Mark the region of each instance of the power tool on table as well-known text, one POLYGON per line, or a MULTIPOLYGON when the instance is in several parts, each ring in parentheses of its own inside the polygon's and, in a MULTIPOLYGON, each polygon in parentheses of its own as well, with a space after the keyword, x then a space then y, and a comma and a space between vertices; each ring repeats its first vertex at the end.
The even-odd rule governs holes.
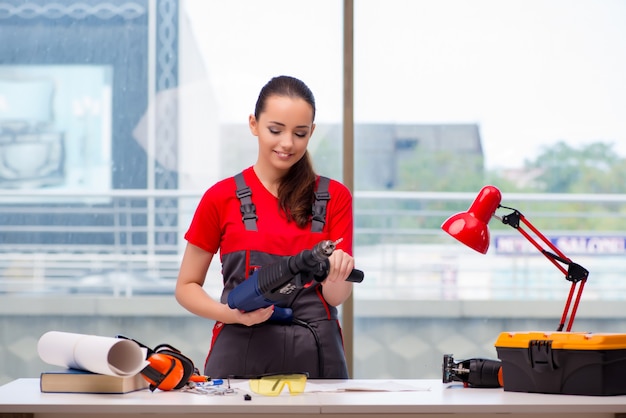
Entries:
POLYGON ((500 360, 494 360, 478 358, 473 358, 455 362, 452 354, 445 354, 443 357, 443 383, 449 383, 453 381, 457 381, 462 382, 465 387, 469 386, 479 388, 496 388, 503 387, 503 380, 501 364, 500 360))
MULTIPOLYGON (((313 280, 321 283, 328 275, 330 267, 329 257, 334 251, 339 241, 323 240, 310 249, 306 249, 295 255, 286 257, 279 261, 262 267, 254 272, 249 278, 234 288, 228 295, 228 306, 244 311, 251 311, 272 305, 276 306, 270 320, 284 322, 290 322, 293 315, 292 309, 282 305, 294 292, 313 280)), ((361 283, 365 275, 361 270, 353 269, 346 281, 361 283)))

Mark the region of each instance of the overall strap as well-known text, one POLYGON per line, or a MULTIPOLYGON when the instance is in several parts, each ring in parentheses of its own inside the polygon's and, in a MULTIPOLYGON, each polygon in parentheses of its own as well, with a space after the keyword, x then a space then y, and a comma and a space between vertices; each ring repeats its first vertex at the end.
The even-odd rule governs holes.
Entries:
POLYGON ((234 177, 237 187, 236 194, 240 201, 240 209, 242 216, 242 220, 247 230, 252 231, 257 231, 256 221, 258 218, 256 214, 256 208, 251 199, 252 192, 245 182, 242 171, 236 175, 234 177))
MULTIPOLYGON (((241 172, 234 176, 237 188, 236 194, 241 203, 240 208, 242 219, 247 230, 252 231, 257 231, 256 221, 258 218, 256 214, 256 208, 251 198, 252 192, 245 182, 243 175, 241 172)), ((326 208, 328 200, 330 200, 330 195, 328 191, 330 179, 328 177, 320 176, 317 189, 315 193, 315 200, 312 207, 312 221, 311 232, 322 232, 324 226, 326 222, 326 208)))
POLYGON ((315 201, 312 208, 312 215, 313 213, 311 232, 321 232, 326 222, 326 206, 329 199, 330 201, 330 195, 328 191, 330 179, 328 177, 320 176, 317 189, 315 193, 315 201))

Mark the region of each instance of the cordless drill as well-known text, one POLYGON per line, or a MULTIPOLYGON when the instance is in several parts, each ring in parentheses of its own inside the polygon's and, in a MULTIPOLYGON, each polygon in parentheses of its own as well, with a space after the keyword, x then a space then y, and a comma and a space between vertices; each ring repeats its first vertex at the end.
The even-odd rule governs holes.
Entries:
MULTIPOLYGON (((234 288, 228 295, 228 306, 244 311, 250 311, 269 306, 275 305, 274 312, 270 320, 285 322, 291 322, 293 311, 289 308, 280 306, 281 302, 285 300, 297 290, 313 280, 321 282, 328 276, 330 265, 328 258, 334 251, 339 241, 322 240, 311 249, 306 249, 295 255, 286 257, 279 261, 262 267, 254 272, 249 278, 234 288)), ((362 282, 364 275, 362 271, 354 269, 346 280, 353 282, 362 282)))
POLYGON ((452 354, 445 354, 443 357, 443 383, 449 383, 453 381, 457 381, 462 382, 465 387, 469 386, 479 388, 496 388, 503 387, 503 380, 501 362, 496 360, 477 358, 468 359, 456 362, 454 360, 452 354))

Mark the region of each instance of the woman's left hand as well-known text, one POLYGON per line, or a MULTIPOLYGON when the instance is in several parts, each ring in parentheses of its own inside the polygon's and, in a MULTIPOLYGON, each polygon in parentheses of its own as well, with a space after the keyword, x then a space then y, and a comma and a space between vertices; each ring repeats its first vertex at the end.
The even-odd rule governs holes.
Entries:
POLYGON ((343 282, 349 275, 352 271, 355 265, 354 258, 350 255, 342 250, 338 249, 333 252, 329 257, 330 266, 329 273, 325 281, 326 282, 343 282))
POLYGON ((322 283, 322 291, 325 299, 331 306, 338 306, 346 300, 350 296, 352 289, 352 282, 345 281, 354 268, 355 263, 353 257, 342 250, 338 249, 333 252, 329 258, 330 265, 328 277, 322 283))

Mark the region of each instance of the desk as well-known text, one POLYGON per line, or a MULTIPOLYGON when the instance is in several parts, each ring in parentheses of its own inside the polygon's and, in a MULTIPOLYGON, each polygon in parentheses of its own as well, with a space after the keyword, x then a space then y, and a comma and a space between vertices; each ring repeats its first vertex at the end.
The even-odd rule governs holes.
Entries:
POLYGON ((18 379, 0 387, 0 418, 16 417, 55 418, 66 417, 75 418, 79 417, 102 418, 107 417, 126 418, 143 414, 151 414, 161 418, 208 415, 237 418, 253 414, 266 417, 280 415, 287 417, 349 418, 366 415, 375 416, 430 417, 463 416, 476 418, 496 414, 507 414, 506 418, 526 417, 531 414, 535 417, 579 417, 626 418, 626 396, 598 397, 537 394, 506 392, 501 389, 482 389, 464 388, 459 385, 447 385, 438 380, 398 380, 394 381, 430 390, 395 392, 318 392, 292 396, 286 394, 276 397, 265 397, 253 394, 252 400, 246 401, 241 393, 231 396, 209 396, 177 391, 164 392, 160 391, 151 392, 147 390, 120 395, 66 394, 41 393, 39 389, 39 379, 18 379))

